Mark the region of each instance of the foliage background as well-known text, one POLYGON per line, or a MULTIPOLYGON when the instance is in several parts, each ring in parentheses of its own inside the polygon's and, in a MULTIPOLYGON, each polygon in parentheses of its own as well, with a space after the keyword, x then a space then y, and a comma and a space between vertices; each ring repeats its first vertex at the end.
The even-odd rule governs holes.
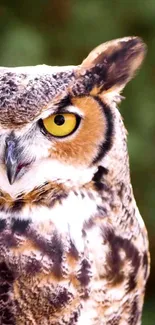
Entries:
POLYGON ((121 106, 121 111, 125 121, 126 126, 129 132, 128 142, 131 167, 131 173, 132 181, 137 202, 148 229, 150 241, 150 246, 152 258, 152 263, 151 274, 148 285, 143 318, 143 325, 151 325, 155 324, 155 253, 155 218, 154 214, 155 208, 155 103, 155 0, 43 0, 27 0, 23 1, 15 0, 0 0, 0 66, 32 65, 44 63, 51 65, 67 65, 80 63, 90 51, 99 44, 110 39, 131 35, 140 35, 148 45, 148 54, 144 64, 138 75, 127 87, 124 92, 126 99, 121 106))

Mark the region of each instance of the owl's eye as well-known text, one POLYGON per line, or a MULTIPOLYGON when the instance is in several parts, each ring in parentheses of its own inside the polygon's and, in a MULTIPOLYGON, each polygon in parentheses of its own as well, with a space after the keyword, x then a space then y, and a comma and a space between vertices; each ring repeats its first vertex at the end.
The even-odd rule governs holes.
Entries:
POLYGON ((62 113, 60 114, 55 114, 48 117, 43 120, 43 125, 47 132, 56 137, 64 137, 68 135, 69 135, 75 131, 79 123, 77 115, 76 115, 72 113, 62 113))

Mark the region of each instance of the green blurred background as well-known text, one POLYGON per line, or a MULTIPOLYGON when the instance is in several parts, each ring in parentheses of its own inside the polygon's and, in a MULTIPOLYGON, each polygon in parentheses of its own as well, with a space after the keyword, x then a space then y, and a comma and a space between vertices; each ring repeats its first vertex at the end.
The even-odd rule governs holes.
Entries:
POLYGON ((151 274, 147 288, 143 320, 143 325, 155 325, 155 222, 155 121, 155 6, 155 0, 27 0, 23 1, 15 0, 0 0, 0 66, 32 65, 45 63, 51 65, 62 65, 79 64, 93 48, 99 44, 111 39, 132 35, 140 35, 148 45, 148 54, 143 66, 138 75, 126 88, 124 92, 126 99, 122 104, 120 109, 125 121, 126 126, 129 132, 128 142, 130 158, 132 181, 137 202, 146 224, 149 234, 152 261, 151 274))

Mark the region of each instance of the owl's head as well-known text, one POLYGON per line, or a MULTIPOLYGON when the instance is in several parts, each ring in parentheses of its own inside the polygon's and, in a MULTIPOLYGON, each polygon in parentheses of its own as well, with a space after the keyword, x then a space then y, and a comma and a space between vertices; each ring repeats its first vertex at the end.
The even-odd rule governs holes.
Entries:
POLYGON ((0 165, 1 189, 13 195, 25 191, 29 191, 47 182, 62 182, 72 186, 89 182, 97 171, 99 166, 110 169, 115 168, 122 172, 126 157, 126 133, 116 105, 121 99, 120 92, 132 77, 143 61, 146 48, 142 40, 136 37, 128 37, 102 44, 90 53, 80 66, 58 67, 41 66, 14 68, 0 68, 0 165))

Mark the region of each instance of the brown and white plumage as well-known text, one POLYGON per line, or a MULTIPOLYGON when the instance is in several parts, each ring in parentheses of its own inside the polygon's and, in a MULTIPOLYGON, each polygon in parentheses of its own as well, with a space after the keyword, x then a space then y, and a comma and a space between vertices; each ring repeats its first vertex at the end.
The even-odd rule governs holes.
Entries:
POLYGON ((0 68, 0 242, 0 324, 17 325, 84 325, 140 325, 145 287, 149 272, 149 258, 147 234, 133 195, 131 183, 126 142, 126 131, 120 114, 116 106, 121 100, 120 92, 133 76, 143 60, 145 52, 145 46, 139 37, 128 37, 103 44, 90 53, 81 65, 73 67, 50 67, 46 66, 11 68, 0 68), (69 133, 64 135, 55 135, 50 123, 56 123, 56 133, 60 126, 69 123, 69 133), (72 117, 74 127, 70 128, 70 121, 66 122, 68 117, 72 117), (58 116, 58 122, 53 121, 53 116, 58 116), (50 131, 45 127, 50 125, 50 131))

